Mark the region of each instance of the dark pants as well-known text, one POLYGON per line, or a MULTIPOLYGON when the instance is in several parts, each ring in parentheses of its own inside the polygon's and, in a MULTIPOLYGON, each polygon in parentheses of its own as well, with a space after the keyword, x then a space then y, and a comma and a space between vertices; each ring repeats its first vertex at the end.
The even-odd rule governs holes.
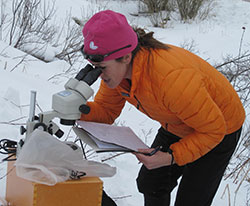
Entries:
MULTIPOLYGON (((142 166, 137 179, 138 190, 144 194, 145 206, 168 206, 170 203, 170 193, 177 185, 177 181, 180 176, 182 177, 178 190, 175 202, 175 206, 207 206, 211 205, 214 196, 222 179, 224 172, 235 149, 241 133, 241 128, 239 130, 231 134, 225 136, 221 143, 208 153, 197 160, 184 166, 179 166, 176 164, 151 170, 149 170, 144 166, 142 166)), ((166 131, 162 128, 160 128, 154 142, 151 147, 155 147, 159 145, 163 145, 163 151, 167 149, 172 144, 180 140, 180 138, 166 131)))

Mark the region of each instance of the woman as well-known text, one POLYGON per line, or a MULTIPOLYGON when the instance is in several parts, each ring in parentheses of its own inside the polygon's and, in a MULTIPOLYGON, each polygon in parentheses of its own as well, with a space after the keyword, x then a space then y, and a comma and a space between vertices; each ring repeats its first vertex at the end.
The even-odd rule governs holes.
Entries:
MULTIPOLYGON (((159 122, 161 126, 151 148, 161 146, 161 150, 150 156, 135 154, 139 161, 143 163, 137 179, 138 190, 144 194, 145 205, 152 206, 170 205, 170 193, 177 184, 177 179, 182 175, 175 202, 176 206, 190 205, 195 206, 203 206, 210 205, 221 181, 224 172, 235 149, 241 132, 241 128, 245 118, 245 113, 241 102, 237 94, 225 77, 205 61, 186 50, 170 45, 166 45, 153 38, 153 32, 147 33, 141 29, 132 29, 123 15, 106 9, 96 14, 83 27, 84 45, 82 51, 85 57, 94 65, 102 68, 102 82, 93 102, 87 102, 91 109, 90 113, 81 117, 82 120, 100 122, 112 124, 119 115, 126 101, 130 103, 149 117, 159 122)), ((154 149, 139 150, 148 153, 154 149)))

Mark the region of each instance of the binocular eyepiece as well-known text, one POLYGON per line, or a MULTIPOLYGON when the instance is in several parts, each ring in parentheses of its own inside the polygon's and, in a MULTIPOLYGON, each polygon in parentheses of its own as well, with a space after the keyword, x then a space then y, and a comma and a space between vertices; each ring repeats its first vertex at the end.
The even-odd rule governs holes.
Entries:
POLYGON ((76 76, 75 78, 80 81, 82 81, 86 82, 89 86, 93 84, 95 82, 102 72, 101 68, 99 67, 93 67, 92 65, 88 64, 84 67, 84 68, 80 70, 80 71, 76 76))

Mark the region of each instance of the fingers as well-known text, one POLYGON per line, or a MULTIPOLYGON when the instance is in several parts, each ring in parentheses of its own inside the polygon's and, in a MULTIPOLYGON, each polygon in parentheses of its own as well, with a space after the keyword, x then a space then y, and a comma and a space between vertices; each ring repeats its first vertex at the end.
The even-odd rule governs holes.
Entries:
POLYGON ((139 150, 139 153, 141 153, 145 155, 151 156, 155 154, 162 149, 162 146, 157 146, 156 148, 152 149, 143 150, 146 152, 140 152, 139 150))
POLYGON ((147 163, 152 161, 150 161, 152 157, 144 155, 145 154, 136 153, 135 155, 139 162, 139 163, 143 163, 145 166, 149 164, 147 163))
POLYGON ((153 151, 155 150, 152 148, 148 149, 138 149, 138 152, 135 152, 135 154, 140 154, 144 155, 149 154, 153 151))
POLYGON ((153 165, 155 161, 154 158, 156 158, 152 156, 148 156, 141 154, 137 154, 136 156, 139 161, 139 163, 142 163, 147 169, 151 169, 153 168, 152 164, 153 165))
POLYGON ((139 162, 143 163, 146 168, 149 169, 153 169, 158 168, 163 166, 167 166, 171 164, 171 155, 167 153, 159 151, 157 151, 154 155, 150 156, 144 155, 139 153, 135 153, 135 155, 139 161, 139 162))
POLYGON ((148 149, 138 149, 138 152, 145 153, 149 153, 154 150, 154 148, 150 148, 148 149))
POLYGON ((138 149, 138 152, 135 152, 133 153, 139 161, 139 163, 141 163, 145 164, 148 160, 148 156, 144 154, 150 154, 153 150, 154 152, 154 148, 150 148, 148 149, 138 149))

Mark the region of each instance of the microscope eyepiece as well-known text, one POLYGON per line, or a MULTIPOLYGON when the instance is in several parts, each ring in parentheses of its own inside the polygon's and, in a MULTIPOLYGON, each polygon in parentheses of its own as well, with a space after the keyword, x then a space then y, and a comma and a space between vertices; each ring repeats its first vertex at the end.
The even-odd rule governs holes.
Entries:
POLYGON ((84 78, 88 73, 89 72, 94 69, 93 66, 92 66, 89 64, 87 64, 84 68, 80 70, 80 72, 76 75, 75 79, 79 80, 80 81, 84 79, 84 78))
POLYGON ((84 68, 80 70, 80 72, 76 75, 75 79, 77 79, 77 80, 86 82, 89 86, 93 84, 95 82, 102 72, 101 67, 93 67, 92 65, 88 64, 84 67, 84 68))

